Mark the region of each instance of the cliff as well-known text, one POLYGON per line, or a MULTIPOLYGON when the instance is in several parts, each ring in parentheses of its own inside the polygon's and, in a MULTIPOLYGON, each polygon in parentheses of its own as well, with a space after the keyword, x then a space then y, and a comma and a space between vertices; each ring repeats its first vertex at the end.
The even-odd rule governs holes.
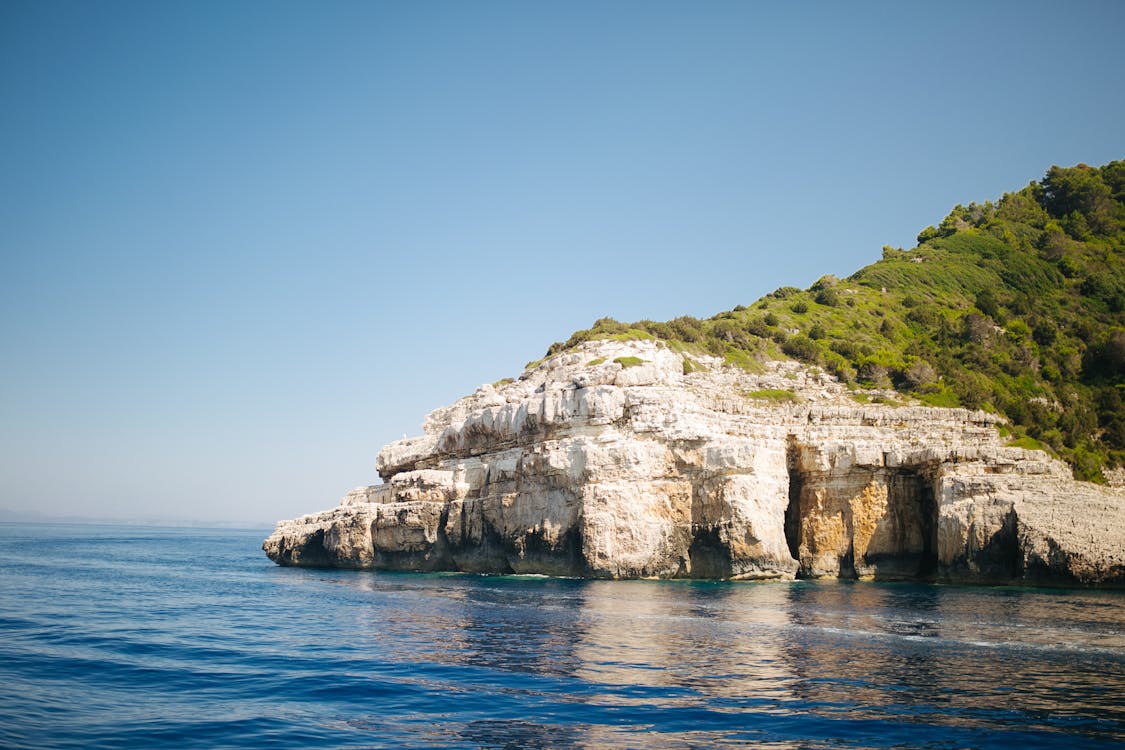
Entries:
POLYGON ((1069 467, 1041 452, 1003 446, 999 418, 983 411, 904 405, 889 391, 880 395, 894 403, 857 403, 849 389, 830 374, 794 361, 769 361, 753 374, 699 354, 688 358, 662 341, 602 341, 584 342, 531 367, 512 383, 480 387, 475 393, 426 417, 423 436, 387 444, 375 463, 383 484, 353 489, 335 509, 280 523, 262 548, 278 564, 402 570, 526 573, 614 578, 657 577, 764 579, 803 577, 841 577, 1125 586, 1125 491, 1072 480, 1069 467))

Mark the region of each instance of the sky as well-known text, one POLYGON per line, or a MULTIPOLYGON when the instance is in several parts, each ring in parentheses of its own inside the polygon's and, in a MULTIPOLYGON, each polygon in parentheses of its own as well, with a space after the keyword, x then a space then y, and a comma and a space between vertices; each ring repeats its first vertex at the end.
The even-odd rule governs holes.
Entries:
POLYGON ((420 433, 425 413, 521 369, 549 346, 606 315, 622 320, 707 317, 787 285, 806 287, 828 272, 842 277, 878 259, 883 245, 906 247, 957 204, 992 199, 1042 177, 1049 166, 1125 159, 1125 4, 1118 2, 492 2, 385 2, 0 0, 0 515, 267 525, 332 506, 353 486, 378 483, 373 457, 385 442, 420 433))

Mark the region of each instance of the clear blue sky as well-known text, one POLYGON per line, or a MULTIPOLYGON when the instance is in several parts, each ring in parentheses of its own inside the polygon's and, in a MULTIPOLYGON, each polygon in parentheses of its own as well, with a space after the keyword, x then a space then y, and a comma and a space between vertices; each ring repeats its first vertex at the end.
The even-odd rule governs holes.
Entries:
POLYGON ((668 2, 75 2, 2 0, 0 21, 0 508, 68 515, 266 522, 332 506, 352 486, 376 482, 373 456, 386 441, 419 432, 423 414, 495 379, 516 374, 554 342, 606 315, 625 320, 711 315, 785 285, 806 286, 826 272, 843 276, 878 258, 882 244, 910 247, 917 232, 959 203, 991 199, 1041 177, 1050 165, 1125 159, 1125 3, 668 2))

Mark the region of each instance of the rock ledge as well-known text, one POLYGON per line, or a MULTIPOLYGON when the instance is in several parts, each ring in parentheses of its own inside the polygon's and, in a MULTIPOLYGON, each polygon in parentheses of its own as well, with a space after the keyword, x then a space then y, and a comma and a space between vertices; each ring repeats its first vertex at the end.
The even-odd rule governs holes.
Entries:
POLYGON ((769 363, 759 375, 722 367, 718 360, 691 355, 699 369, 687 374, 683 356, 659 343, 599 341, 547 359, 505 386, 482 386, 473 394, 428 415, 423 435, 385 445, 375 463, 383 484, 352 490, 334 509, 279 523, 262 548, 278 564, 399 570, 533 573, 614 578, 659 577, 758 579, 805 577, 842 577, 1125 587, 1125 489, 1075 482, 1064 464, 1042 453, 1003 446, 994 415, 966 410, 856 403, 835 379, 792 362, 769 363), (643 360, 629 367, 613 360, 622 358, 643 360))

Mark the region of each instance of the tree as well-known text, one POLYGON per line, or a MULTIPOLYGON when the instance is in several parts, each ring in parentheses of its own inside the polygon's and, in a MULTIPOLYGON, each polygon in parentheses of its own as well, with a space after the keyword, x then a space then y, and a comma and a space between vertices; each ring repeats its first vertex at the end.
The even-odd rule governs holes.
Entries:
POLYGON ((962 336, 965 340, 980 343, 987 341, 994 333, 995 324, 991 318, 974 313, 967 313, 961 317, 962 336))
POLYGON ((1101 167, 1099 171, 1103 179, 1110 188, 1112 196, 1117 202, 1125 204, 1125 161, 1113 161, 1101 167))
POLYGON ((1049 218, 1047 213, 1036 199, 1036 195, 1042 192, 1037 183, 1032 183, 1032 185, 1018 192, 1005 194, 999 202, 996 213, 996 217, 1003 221, 1026 224, 1041 229, 1049 218))
POLYGON ((1115 204, 1110 188, 1096 170, 1083 163, 1071 168, 1050 167, 1042 183, 1044 206, 1052 216, 1061 219, 1076 211, 1084 215, 1091 230, 1101 234, 1111 232, 1115 225, 1115 204))
POLYGON ((909 387, 916 390, 930 384, 934 383, 937 379, 937 372, 929 363, 921 359, 917 359, 905 368, 902 374, 904 380, 909 387))
POLYGON ((1086 378, 1090 380, 1104 379, 1113 382, 1125 382, 1125 329, 1117 328, 1107 333, 1103 339, 1087 349, 1083 362, 1083 372, 1086 378))
POLYGON ((840 302, 840 296, 838 291, 832 287, 825 287, 816 292, 815 300, 819 305, 829 306, 837 306, 840 302))
POLYGON ((994 294, 991 289, 985 289, 977 293, 975 300, 976 307, 983 313, 995 319, 1000 319, 999 305, 994 294))

